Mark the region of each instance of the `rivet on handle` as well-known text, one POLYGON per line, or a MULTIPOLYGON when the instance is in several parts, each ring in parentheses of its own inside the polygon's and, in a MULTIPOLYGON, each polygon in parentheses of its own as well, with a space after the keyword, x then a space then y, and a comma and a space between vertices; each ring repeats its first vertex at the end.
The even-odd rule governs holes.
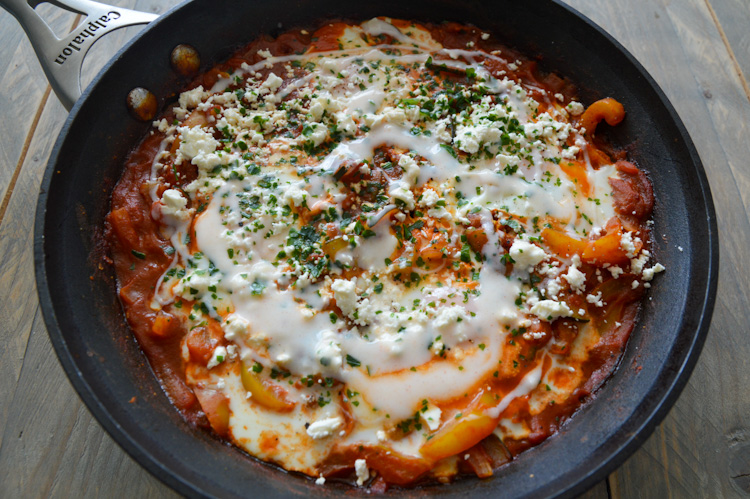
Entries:
POLYGON ((145 122, 153 120, 158 109, 158 102, 153 93, 146 89, 141 87, 136 87, 129 92, 127 98, 127 105, 129 110, 135 118, 145 122))
POLYGON ((85 19, 75 30, 61 39, 56 36, 34 9, 42 0, 0 0, 0 8, 7 10, 18 20, 29 38, 45 73, 54 91, 66 108, 70 109, 81 94, 80 74, 83 60, 94 42, 111 31, 128 26, 149 23, 159 16, 103 4, 90 0, 44 0, 53 5, 72 12, 86 14, 85 19))
POLYGON ((184 76, 190 76, 196 74, 200 68, 200 56, 197 50, 189 44, 180 44, 173 49, 170 56, 170 61, 174 70, 184 76))

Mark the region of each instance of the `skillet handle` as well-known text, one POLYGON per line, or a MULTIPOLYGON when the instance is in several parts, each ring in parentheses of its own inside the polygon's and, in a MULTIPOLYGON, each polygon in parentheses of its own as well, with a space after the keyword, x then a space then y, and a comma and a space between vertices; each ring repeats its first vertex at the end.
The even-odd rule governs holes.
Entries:
POLYGON ((82 63, 88 51, 96 40, 114 30, 133 25, 146 24, 156 19, 158 15, 111 6, 88 0, 0 0, 0 6, 12 14, 19 22, 29 38, 45 73, 53 89, 65 108, 70 110, 82 92, 80 80, 82 63), (85 19, 73 31, 60 40, 33 8, 46 2, 75 13, 86 15, 85 19))

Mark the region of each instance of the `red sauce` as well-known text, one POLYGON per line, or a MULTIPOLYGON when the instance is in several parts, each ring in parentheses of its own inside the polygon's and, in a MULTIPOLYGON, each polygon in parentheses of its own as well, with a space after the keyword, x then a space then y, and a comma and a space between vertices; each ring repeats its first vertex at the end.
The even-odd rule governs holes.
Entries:
MULTIPOLYGON (((185 367, 182 359, 181 342, 188 332, 170 306, 156 312, 150 306, 157 282, 171 264, 173 250, 153 216, 148 182, 152 163, 164 136, 153 132, 137 146, 126 162, 122 176, 113 193, 107 223, 111 255, 118 278, 120 297, 129 324, 170 400, 189 422, 206 427, 210 424, 195 394, 185 383, 185 367)), ((493 441, 472 447, 470 463, 461 463, 462 470, 482 475, 482 463, 501 464, 552 435, 583 405, 594 398, 597 390, 617 365, 636 321, 643 288, 631 289, 632 275, 599 283, 595 291, 600 291, 607 306, 593 311, 603 334, 584 367, 586 382, 576 389, 573 396, 537 415, 530 415, 527 399, 520 398, 513 403, 516 419, 527 421, 532 430, 528 438, 517 440, 506 439, 503 446, 493 441)), ((433 38, 448 48, 465 48, 469 42, 487 51, 497 50, 509 60, 522 62, 515 70, 493 59, 486 59, 486 67, 493 73, 502 72, 540 91, 531 94, 542 102, 542 92, 562 93, 567 101, 575 96, 575 87, 567 80, 556 75, 542 73, 535 63, 510 49, 482 39, 478 30, 455 23, 429 26, 433 38)), ((198 77, 187 88, 210 88, 220 76, 237 68, 243 63, 253 64, 260 60, 258 49, 268 49, 275 55, 300 53, 312 44, 318 51, 336 50, 340 25, 323 26, 313 37, 296 31, 284 34, 275 39, 263 37, 240 50, 233 57, 198 77)), ((648 241, 649 231, 645 223, 651 213, 654 201, 652 187, 646 175, 633 164, 626 161, 617 161, 618 179, 611 179, 615 207, 623 226, 638 233, 643 241, 648 241)), ((354 454, 358 457, 366 456, 368 463, 381 474, 372 490, 385 490, 389 484, 408 485, 428 471, 430 466, 423 461, 389 457, 370 449, 345 447, 335 451, 327 462, 327 474, 350 473, 354 454)), ((565 345, 571 345, 579 331, 575 321, 562 318, 551 324, 541 323, 531 326, 544 335, 534 340, 516 339, 517 346, 526 358, 533 358, 537 350, 553 338, 562 346, 558 353, 564 354, 565 345)), ((211 351, 223 338, 209 326, 190 331, 187 343, 190 356, 205 364, 211 351)), ((160 189, 184 186, 196 177, 195 167, 184 163, 168 175, 160 189)), ((598 138, 599 147, 590 151, 594 165, 612 162, 609 156, 622 157, 598 138)), ((386 181, 388 175, 400 176, 398 168, 387 172, 374 168, 371 181, 386 181)), ((581 268, 590 284, 595 282, 595 266, 584 263, 581 268)), ((390 148, 376 151, 375 164, 389 160, 390 148)), ((343 182, 360 180, 357 167, 344 175, 343 182)), ((263 445, 272 449, 276 444, 275 437, 267 435, 263 445)), ((164 115, 170 122, 173 118, 172 111, 168 109, 164 115)), ((259 71, 264 75, 277 68, 267 68, 259 71)), ((509 239, 503 243, 509 247, 513 241, 509 239)), ((217 405, 223 400, 213 398, 217 405)))

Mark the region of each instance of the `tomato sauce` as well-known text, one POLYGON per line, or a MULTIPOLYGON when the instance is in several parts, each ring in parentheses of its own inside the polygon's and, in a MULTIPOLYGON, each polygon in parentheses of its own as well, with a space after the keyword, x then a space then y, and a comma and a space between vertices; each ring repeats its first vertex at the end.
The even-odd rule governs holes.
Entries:
MULTIPOLYGON (((123 174, 113 193, 107 223, 111 257, 117 273, 120 297, 128 323, 170 400, 190 423, 216 430, 199 400, 219 407, 226 402, 210 394, 197 394, 186 384, 182 345, 185 338, 190 357, 206 364, 212 350, 223 341, 220 331, 213 333, 211 325, 188 331, 171 305, 161 308, 152 306, 154 290, 172 262, 174 251, 153 211, 150 190, 184 186, 196 177, 196 167, 187 162, 173 168, 158 187, 151 184, 151 168, 164 137, 162 133, 151 133, 136 147, 124 166, 123 174)), ((583 366, 585 382, 568 399, 538 414, 531 415, 527 399, 518 398, 505 413, 513 411, 515 420, 527 422, 532 432, 527 438, 499 443, 494 436, 470 448, 470 462, 457 464, 461 470, 487 477, 484 466, 501 464, 552 435, 582 406, 595 398, 596 392, 616 367, 636 322, 644 287, 631 287, 634 277, 625 276, 605 280, 596 286, 607 306, 591 312, 602 337, 583 366)), ((513 68, 494 59, 486 59, 486 67, 493 73, 502 71, 533 89, 541 103, 546 93, 559 93, 570 99, 575 96, 575 87, 567 79, 540 71, 537 64, 511 49, 484 40, 476 29, 455 23, 428 26, 433 38, 447 48, 464 48, 469 44, 491 51, 496 50, 507 60, 521 62, 513 68)), ((237 52, 233 57, 198 77, 187 88, 211 88, 219 78, 232 73, 244 63, 253 64, 260 61, 259 49, 268 49, 276 55, 300 54, 311 46, 317 51, 337 50, 340 26, 332 23, 313 34, 297 31, 286 33, 274 39, 262 37, 237 52)), ((325 476, 350 473, 353 456, 364 457, 380 475, 372 490, 386 489, 388 485, 410 485, 430 469, 434 463, 395 455, 388 456, 374 448, 339 447, 334 450, 325 463, 325 476)), ((655 202, 649 178, 633 163, 621 160, 616 163, 619 178, 609 180, 613 191, 615 208, 622 226, 639 234, 642 241, 649 241, 649 230, 646 224, 655 202)), ((531 328, 540 334, 531 341, 519 335, 508 348, 515 348, 522 358, 534 359, 538 349, 554 338, 558 353, 564 356, 578 334, 578 323, 560 317, 550 325, 537 323, 531 328)), ((373 169, 366 180, 378 183, 401 175, 400 169, 382 170, 376 166, 391 160, 392 148, 384 147, 376 151, 373 169)), ((611 155, 622 156, 598 136, 598 148, 591 144, 590 155, 593 166, 611 163, 611 155)), ((433 244, 438 232, 427 227, 416 233, 422 245, 433 244)), ((584 258, 581 269, 589 283, 595 282, 596 266, 584 258)), ((488 239, 481 230, 468 235, 471 246, 480 249, 488 239)), ((363 180, 357 164, 340 179, 345 184, 363 180)), ((269 434, 262 445, 272 449, 278 442, 269 434)), ((587 251, 568 241, 571 254, 587 251)), ((566 173, 573 177, 581 174, 572 163, 566 173)), ((169 122, 175 117, 169 108, 163 115, 169 122)), ((273 66, 259 71, 264 75, 280 68, 273 66)), ((600 111, 595 120, 606 119, 606 112, 600 111)), ((503 244, 509 247, 514 240, 509 239, 503 244)))

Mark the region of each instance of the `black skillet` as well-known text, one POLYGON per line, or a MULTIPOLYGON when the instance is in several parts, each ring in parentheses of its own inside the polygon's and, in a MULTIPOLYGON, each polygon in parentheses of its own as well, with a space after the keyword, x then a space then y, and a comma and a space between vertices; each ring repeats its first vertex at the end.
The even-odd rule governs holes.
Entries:
POLYGON ((568 497, 579 494, 614 470, 644 441, 674 403, 695 364, 707 332, 715 298, 718 269, 718 242, 715 214, 705 174, 696 151, 679 118, 655 82, 622 46, 581 15, 555 1, 479 0, 383 0, 376 2, 347 2, 332 0, 200 0, 180 6, 154 22, 123 49, 105 68, 75 104, 55 146, 43 181, 36 214, 35 259, 40 300, 51 340, 72 383, 93 414, 122 447, 153 474, 183 494, 194 496, 335 496, 356 494, 350 488, 332 482, 321 488, 309 480, 261 463, 184 422, 167 400, 124 321, 110 267, 99 270, 101 229, 112 187, 120 175, 123 159, 150 127, 130 117, 124 98, 133 87, 149 88, 164 106, 185 82, 168 64, 172 48, 185 42, 199 49, 204 70, 262 32, 273 35, 292 27, 316 26, 322 19, 336 17, 362 20, 379 15, 436 22, 450 20, 474 24, 533 57, 539 56, 544 68, 567 76, 579 84, 583 103, 611 95, 624 104, 628 118, 610 133, 614 143, 629 150, 629 157, 650 174, 657 200, 654 216, 654 253, 668 270, 655 281, 619 368, 591 404, 587 405, 556 435, 516 459, 487 480, 465 479, 453 484, 406 491, 390 491, 385 495, 499 497, 568 497))

